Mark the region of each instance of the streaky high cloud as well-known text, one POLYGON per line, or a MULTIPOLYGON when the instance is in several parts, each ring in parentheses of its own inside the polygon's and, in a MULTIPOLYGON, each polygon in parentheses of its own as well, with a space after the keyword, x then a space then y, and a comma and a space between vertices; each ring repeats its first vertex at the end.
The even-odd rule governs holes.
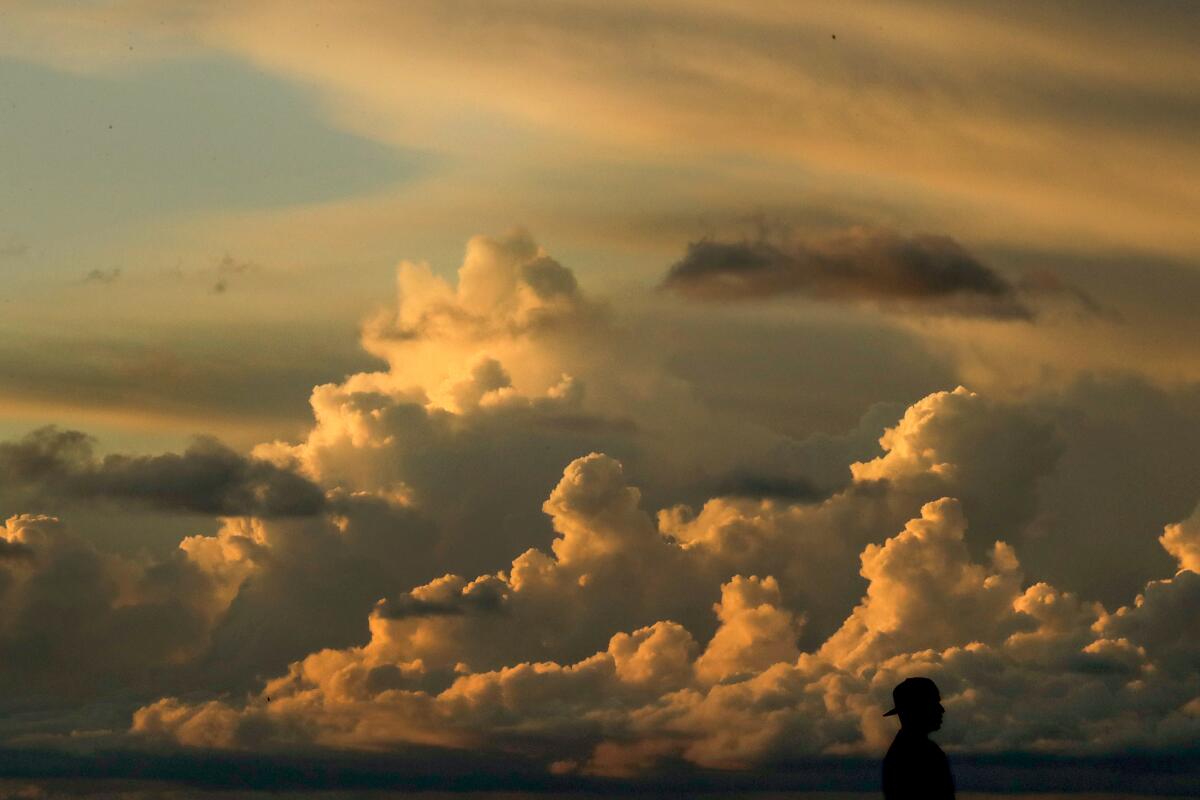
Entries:
MULTIPOLYGON (((578 168, 579 153, 601 156, 591 167, 611 173, 610 147, 636 162, 638 178, 616 193, 621 204, 647 195, 643 167, 661 162, 667 148, 686 165, 727 161, 773 174, 785 172, 778 198, 795 198, 797 185, 816 184, 831 204, 854 203, 864 187, 887 192, 891 213, 968 220, 973 229, 1009 239, 1051 241, 1086 250, 1107 244, 1194 255, 1198 241, 1190 223, 1198 204, 1192 130, 1195 125, 1194 15, 1175 2, 1152 2, 1134 30, 1115 4, 1080 10, 1023 3, 1003 14, 988 4, 917 2, 869 9, 715 2, 647 7, 633 2, 504 3, 480 18, 473 3, 415 2, 354 2, 354 13, 332 16, 319 6, 299 8, 273 0, 231 4, 184 5, 167 14, 132 2, 80 7, 74 4, 18 3, 3 51, 76 70, 129 68, 153 59, 204 52, 230 53, 265 69, 304 81, 326 92, 332 120, 349 129, 392 143, 464 155, 505 174, 508 204, 545 191, 540 170, 548 157, 564 168, 578 168)), ((680 192, 680 204, 698 193, 680 192)))
POLYGON ((662 282, 662 287, 698 299, 721 302, 767 298, 784 295, 801 295, 816 299, 844 302, 864 301, 895 309, 916 309, 930 312, 1030 319, 1032 313, 1021 301, 1012 283, 985 265, 949 237, 924 234, 908 237, 886 230, 855 228, 834 235, 776 243, 764 239, 724 242, 705 239, 689 243, 685 257, 671 267, 662 282))

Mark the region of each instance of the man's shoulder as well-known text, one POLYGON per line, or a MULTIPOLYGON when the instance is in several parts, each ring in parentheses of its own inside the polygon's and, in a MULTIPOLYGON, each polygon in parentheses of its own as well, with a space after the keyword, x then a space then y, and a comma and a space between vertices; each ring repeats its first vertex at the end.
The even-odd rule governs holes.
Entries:
POLYGON ((915 736, 899 733, 894 739, 885 756, 885 761, 903 758, 923 757, 927 758, 932 757, 945 758, 944 751, 932 740, 924 736, 915 736))
POLYGON ((885 800, 901 800, 917 797, 927 800, 954 800, 953 780, 946 755, 938 745, 927 737, 910 735, 903 736, 897 735, 884 758, 882 773, 885 800))

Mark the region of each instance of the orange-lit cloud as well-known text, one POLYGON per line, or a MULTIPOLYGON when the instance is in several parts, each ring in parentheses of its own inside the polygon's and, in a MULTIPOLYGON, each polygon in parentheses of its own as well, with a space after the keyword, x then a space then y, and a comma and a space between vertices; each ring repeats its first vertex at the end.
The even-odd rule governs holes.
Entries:
POLYGON ((1073 5, 923 1, 824 5, 725 0, 405 0, 187 2, 16 0, 4 4, 0 57, 8 76, 0 147, 19 169, 0 189, 0 413, 0 682, 0 771, 126 775, 198 764, 188 780, 271 781, 288 758, 303 783, 325 762, 339 791, 382 778, 407 788, 660 788, 856 769, 863 789, 895 728, 882 714, 899 679, 928 674, 940 685, 948 714, 939 738, 974 788, 1115 784, 1185 794, 1200 789, 1200 458, 1200 150, 1200 14, 1174 0, 1073 5), (1057 769, 1082 759, 1104 766, 1082 784, 1057 769))
POLYGON ((130 1, 94 8, 33 4, 18 10, 8 50, 75 68, 122 68, 151 57, 221 51, 320 88, 336 123, 379 140, 461 154, 500 153, 509 164, 531 166, 520 154, 535 140, 544 161, 578 165, 580 152, 658 159, 666 147, 700 161, 731 152, 779 161, 809 173, 837 176, 831 185, 845 198, 869 181, 897 208, 921 204, 933 209, 937 222, 984 235, 1093 250, 1100 243, 1194 256, 1198 245, 1187 224, 1198 204, 1190 130, 1195 121, 1191 15, 1162 3, 1132 31, 1114 7, 1096 8, 1084 20, 1066 10, 1029 7, 1010 15, 976 4, 949 9, 937 3, 879 4, 824 10, 737 3, 670 4, 649 10, 637 4, 505 2, 479 17, 470 4, 356 2, 332 19, 321 5, 261 2, 186 6, 168 13, 130 1), (117 31, 134 47, 115 47, 117 31))
MULTIPOLYGON (((720 624, 706 645, 668 619, 613 636, 606 649, 572 662, 505 658, 495 667, 496 647, 519 650, 565 633, 555 624, 556 606, 570 605, 582 621, 581 598, 592 609, 619 600, 606 569, 637 569, 622 550, 573 551, 576 537, 611 537, 607 527, 631 513, 629 488, 612 484, 614 465, 594 456, 571 465, 547 505, 555 514, 584 514, 580 529, 562 522, 553 557, 532 550, 514 562, 511 573, 467 583, 442 580, 414 592, 426 605, 409 605, 400 619, 379 611, 371 618, 372 639, 363 647, 316 653, 295 664, 244 707, 161 700, 137 712, 133 731, 197 746, 255 748, 297 738, 329 746, 371 749, 432 741, 455 747, 517 747, 557 763, 583 745, 594 747, 592 758, 576 765, 587 772, 629 771, 632 750, 642 752, 641 769, 651 769, 657 757, 676 755, 706 767, 745 767, 781 754, 870 752, 887 742, 882 716, 892 684, 910 673, 931 674, 941 683, 950 717, 947 739, 965 749, 1023 747, 1046 752, 1087 752, 1154 743, 1161 725, 1193 725, 1183 710, 1196 689, 1186 627, 1194 622, 1195 572, 1149 584, 1145 596, 1111 614, 1042 583, 1023 588, 1013 549, 998 542, 988 566, 972 562, 963 545, 964 519, 958 502, 947 498, 926 505, 901 533, 866 549, 861 557, 868 594, 837 633, 814 653, 797 652, 795 616, 783 606, 776 579, 733 576, 715 608, 720 624), (486 581, 500 582, 496 599, 480 605, 469 599, 487 591, 486 581), (1048 714, 1061 719, 1052 739, 1038 733, 1048 714), (982 724, 1002 709, 1009 709, 1003 726, 982 724)), ((626 545, 630 554, 656 540, 653 530, 626 545)), ((1182 729, 1160 739, 1168 747, 1182 729)))
MULTIPOLYGON (((1078 590, 1079 574, 1062 561, 1072 530, 1056 530, 1042 498, 1079 442, 1066 406, 1043 399, 995 399, 962 387, 928 394, 889 419, 875 450, 829 436, 798 440, 703 402, 621 318, 524 232, 472 239, 454 283, 415 262, 400 265, 396 306, 369 319, 362 342, 385 366, 312 389, 313 427, 299 441, 261 443, 248 458, 208 441, 180 455, 96 457, 82 434, 47 431, 0 448, 8 503, 59 504, 64 516, 14 516, 0 549, 4 606, 0 647, 15 655, 42 641, 41 659, 16 658, 8 669, 47 696, 68 680, 82 703, 99 702, 119 683, 130 693, 128 732, 110 735, 123 747, 165 746, 267 753, 296 746, 390 753, 428 746, 488 754, 516 752, 550 774, 638 778, 673 760, 699 768, 750 769, 795 757, 870 756, 886 744, 889 691, 904 676, 928 673, 942 686, 949 712, 942 741, 961 752, 1122 753, 1139 747, 1166 754, 1197 729, 1190 705, 1200 693, 1191 641, 1197 584, 1189 519, 1133 547, 1177 560, 1177 574, 1138 567, 1140 593, 1107 605, 1078 590), (106 505, 221 515, 162 555, 111 553, 87 541, 88 510, 106 505), (798 481, 812 472, 824 487, 815 494, 696 493, 751 473, 798 481), (96 644, 102 635, 114 654, 78 669, 71 655, 96 644)), ((1070 479, 1088 483, 1099 467, 1092 464, 1070 479)))

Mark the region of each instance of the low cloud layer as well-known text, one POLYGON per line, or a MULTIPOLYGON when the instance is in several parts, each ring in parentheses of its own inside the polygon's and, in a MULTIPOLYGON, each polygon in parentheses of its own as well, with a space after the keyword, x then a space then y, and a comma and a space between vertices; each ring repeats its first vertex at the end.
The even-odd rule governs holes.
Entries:
POLYGON ((685 257, 671 267, 662 283, 662 287, 696 299, 720 302, 750 300, 793 295, 838 302, 870 302, 886 308, 1007 318, 1031 318, 1032 312, 1021 301, 1013 284, 984 264, 949 237, 922 234, 908 237, 887 230, 854 228, 835 235, 776 243, 764 239, 724 242, 707 239, 689 243, 685 257))
POLYGON ((796 755, 869 754, 886 745, 891 729, 884 717, 893 684, 911 674, 928 674, 940 683, 948 711, 944 743, 967 752, 1019 750, 1076 755, 1145 747, 1186 748, 1200 730, 1195 646, 1189 632, 1195 624, 1200 576, 1188 570, 1150 584, 1134 602, 1113 612, 1042 583, 1025 585, 1016 552, 998 541, 984 563, 971 558, 963 541, 968 522, 958 501, 946 497, 926 504, 899 532, 864 549, 859 560, 868 591, 836 632, 814 651, 802 652, 796 643, 804 620, 783 599, 788 585, 771 576, 735 574, 721 582, 713 632, 701 639, 669 617, 613 633, 606 646, 577 660, 521 659, 521 654, 549 654, 578 636, 571 623, 596 626, 595 610, 618 602, 633 616, 670 607, 674 579, 708 555, 649 526, 616 462, 596 454, 571 464, 545 505, 559 532, 551 553, 528 550, 505 571, 468 581, 451 575, 411 591, 401 604, 383 604, 371 617, 371 640, 363 647, 316 653, 294 664, 245 706, 164 699, 136 712, 134 733, 200 747, 252 749, 299 741, 336 748, 394 748, 409 743, 508 749, 545 760, 551 771, 624 776, 651 770, 663 758, 681 758, 703 768, 737 769, 796 755), (658 581, 638 573, 651 564, 658 581))
POLYGON ((166 555, 109 552, 92 541, 87 514, 18 513, 0 533, 0 676, 29 688, 8 710, 38 708, 48 719, 33 727, 14 714, 0 729, 13 741, 55 749, 85 738, 123 750, 277 756, 298 751, 388 759, 433 752, 489 770, 508 755, 521 763, 521 781, 642 780, 673 771, 776 769, 803 759, 870 761, 887 745, 895 722, 882 717, 895 682, 927 674, 941 685, 948 712, 941 740, 956 757, 1120 758, 1134 752, 1193 757, 1200 728, 1200 655, 1191 636, 1200 606, 1195 501, 1184 466, 1167 519, 1090 533, 1093 542, 1119 537, 1122 561, 1140 563, 1130 590, 1112 602, 1080 589, 1080 561, 1110 567, 1103 552, 1082 559, 1077 532, 1047 514, 1044 497, 1066 498, 1101 472, 1081 458, 1080 412, 957 389, 929 393, 904 408, 876 407, 851 434, 798 440, 705 405, 663 365, 663 354, 640 343, 525 232, 472 239, 455 282, 413 262, 400 266, 398 306, 366 324, 362 343, 387 366, 313 388, 313 426, 300 440, 262 443, 247 457, 203 439, 181 454, 97 457, 86 435, 47 428, 0 447, 7 502, 97 508, 106 505, 212 515, 166 555))

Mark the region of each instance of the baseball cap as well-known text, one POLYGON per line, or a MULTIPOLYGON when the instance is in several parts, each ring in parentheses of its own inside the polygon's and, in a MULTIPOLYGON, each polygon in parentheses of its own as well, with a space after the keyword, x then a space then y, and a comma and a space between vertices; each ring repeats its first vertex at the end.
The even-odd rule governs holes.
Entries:
POLYGON ((896 686, 893 691, 893 708, 885 713, 884 716, 892 716, 904 711, 939 704, 941 699, 939 691, 935 683, 931 679, 924 677, 909 677, 896 686))

